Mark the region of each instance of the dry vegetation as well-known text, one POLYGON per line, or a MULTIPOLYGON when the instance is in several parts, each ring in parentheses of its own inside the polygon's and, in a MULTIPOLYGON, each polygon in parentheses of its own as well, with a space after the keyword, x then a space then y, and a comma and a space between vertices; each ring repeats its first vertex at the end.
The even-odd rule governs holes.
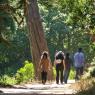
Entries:
POLYGON ((75 83, 75 84, 72 85, 72 87, 76 92, 77 90, 77 94, 75 95, 95 95, 95 78, 91 78, 89 79, 85 79, 75 83))

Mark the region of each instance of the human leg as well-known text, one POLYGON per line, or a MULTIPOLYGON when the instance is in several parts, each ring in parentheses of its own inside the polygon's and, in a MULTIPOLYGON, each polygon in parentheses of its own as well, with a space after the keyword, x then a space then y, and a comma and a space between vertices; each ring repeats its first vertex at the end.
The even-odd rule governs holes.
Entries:
POLYGON ((63 83, 63 71, 64 69, 61 65, 60 70, 60 75, 61 73, 60 77, 60 81, 62 85, 63 83))
POLYGON ((83 67, 80 67, 80 75, 83 75, 83 67))
POLYGON ((56 83, 59 84, 59 65, 60 64, 56 65, 56 83))
POLYGON ((44 71, 42 71, 41 74, 42 84, 44 81, 44 71))
POLYGON ((44 80, 46 84, 47 78, 47 72, 44 72, 44 80))
POLYGON ((70 70, 70 69, 66 70, 65 69, 64 76, 64 81, 66 84, 69 76, 70 70))
POLYGON ((64 73, 64 82, 67 83, 67 70, 65 70, 64 73))
POLYGON ((79 74, 79 70, 81 70, 77 67, 74 69, 76 69, 75 80, 79 80, 79 76, 78 78, 79 74))

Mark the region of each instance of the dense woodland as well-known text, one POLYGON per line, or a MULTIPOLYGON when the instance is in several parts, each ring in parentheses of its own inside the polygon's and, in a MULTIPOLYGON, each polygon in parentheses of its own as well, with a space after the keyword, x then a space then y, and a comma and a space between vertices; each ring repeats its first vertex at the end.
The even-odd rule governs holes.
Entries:
MULTIPOLYGON (((23 63, 31 63, 31 61, 34 65, 35 77, 38 73, 37 71, 37 67, 42 51, 44 50, 48 50, 50 55, 52 65, 53 67, 54 55, 56 50, 61 50, 65 52, 69 52, 71 56, 71 57, 73 61, 73 54, 77 51, 78 47, 82 47, 85 54, 86 62, 86 64, 95 64, 95 1, 93 0, 37 0, 39 1, 33 0, 0 0, 0 76, 2 77, 6 75, 8 78, 8 76, 12 77, 16 75, 19 76, 16 72, 24 72, 23 69, 19 69, 22 68, 25 64, 23 63)), ((24 67, 28 69, 28 66, 24 67)), ((19 82, 22 81, 21 79, 19 82)))

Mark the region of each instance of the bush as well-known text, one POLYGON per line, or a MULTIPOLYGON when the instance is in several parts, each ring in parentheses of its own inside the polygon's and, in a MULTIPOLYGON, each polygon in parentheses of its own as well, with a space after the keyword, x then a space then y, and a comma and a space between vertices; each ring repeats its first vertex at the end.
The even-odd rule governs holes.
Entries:
POLYGON ((95 66, 94 68, 92 68, 91 72, 90 70, 90 75, 91 77, 95 77, 95 66))
POLYGON ((53 67, 53 71, 54 79, 56 78, 56 71, 55 67, 53 67))
POLYGON ((34 78, 34 69, 33 64, 28 62, 29 61, 25 61, 24 65, 25 66, 21 68, 17 71, 16 76, 17 83, 25 82, 30 81, 32 81, 34 78))
POLYGON ((69 76, 69 79, 74 79, 75 75, 75 73, 74 68, 71 68, 69 76))
POLYGON ((91 77, 95 77, 95 58, 94 56, 92 63, 91 61, 91 65, 93 65, 93 66, 89 68, 90 74, 91 77))
POLYGON ((85 75, 83 75, 83 79, 87 79, 93 77, 95 77, 95 67, 93 66, 94 67, 89 67, 85 73, 85 75))
POLYGON ((4 76, 0 77, 0 84, 2 87, 2 84, 7 85, 12 85, 16 84, 16 81, 14 77, 11 77, 7 75, 2 75, 4 76))

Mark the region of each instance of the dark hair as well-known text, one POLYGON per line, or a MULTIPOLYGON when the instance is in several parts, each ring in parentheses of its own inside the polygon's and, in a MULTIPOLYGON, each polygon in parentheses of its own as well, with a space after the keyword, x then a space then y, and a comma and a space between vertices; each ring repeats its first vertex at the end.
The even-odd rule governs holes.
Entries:
POLYGON ((66 59, 68 59, 70 54, 68 53, 66 53, 66 59))
POLYGON ((82 50, 82 48, 78 48, 78 52, 81 52, 82 50))
POLYGON ((45 55, 46 59, 48 56, 48 52, 46 51, 45 50, 42 54, 42 59, 45 55))

